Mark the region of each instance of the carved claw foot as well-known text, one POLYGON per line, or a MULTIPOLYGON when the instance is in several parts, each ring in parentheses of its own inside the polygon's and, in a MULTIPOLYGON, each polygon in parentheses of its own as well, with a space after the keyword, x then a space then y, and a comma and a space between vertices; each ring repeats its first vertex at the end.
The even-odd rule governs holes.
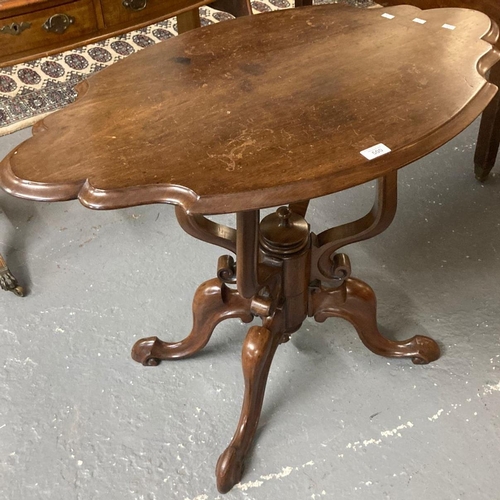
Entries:
POLYGON ((242 477, 244 468, 243 464, 244 460, 244 456, 241 452, 241 448, 237 448, 233 446, 229 446, 220 456, 217 462, 216 468, 217 488, 220 493, 226 493, 230 491, 235 484, 239 483, 242 477))
POLYGON ((312 293, 311 300, 311 315, 319 322, 323 322, 329 317, 342 317, 351 323, 356 329, 360 338, 365 346, 376 354, 387 357, 400 357, 411 358, 414 364, 426 364, 439 358, 440 352, 438 344, 427 336, 416 336, 410 339, 402 341, 393 341, 386 338, 379 332, 376 319, 376 297, 370 286, 360 280, 349 278, 340 289, 319 289, 312 293))
POLYGON ((245 384, 244 399, 239 422, 233 438, 226 450, 221 455, 216 466, 217 486, 221 493, 226 493, 242 478, 245 458, 251 446, 258 424, 261 412, 266 384, 270 367, 275 351, 281 340, 281 334, 264 327, 250 327, 242 349, 242 361, 245 384))
POLYGON ((208 342, 217 324, 226 319, 233 318, 239 318, 246 323, 252 321, 253 317, 250 311, 250 300, 242 298, 236 290, 232 290, 215 278, 204 283, 197 289, 193 302, 193 327, 191 333, 182 341, 171 343, 162 341, 156 337, 143 338, 136 342, 132 349, 132 359, 146 366, 157 366, 161 360, 170 359, 178 359, 190 356, 201 350, 208 342))
POLYGON ((12 274, 8 268, 2 256, 0 254, 0 286, 3 290, 12 292, 18 296, 24 296, 24 290, 18 283, 16 279, 12 274))

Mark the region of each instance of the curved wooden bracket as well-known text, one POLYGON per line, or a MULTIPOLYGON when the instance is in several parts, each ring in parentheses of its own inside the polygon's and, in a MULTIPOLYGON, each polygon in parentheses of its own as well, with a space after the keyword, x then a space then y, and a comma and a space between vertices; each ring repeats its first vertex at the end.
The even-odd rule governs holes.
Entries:
POLYGON ((236 230, 227 226, 214 222, 201 215, 192 215, 187 213, 181 206, 177 205, 175 208, 176 217, 179 224, 185 232, 196 238, 206 242, 226 249, 236 254, 236 230))
MULTIPOLYGON (((275 273, 269 273, 262 269, 263 279, 259 279, 259 211, 247 211, 237 213, 237 231, 233 228, 214 222, 201 215, 195 214, 189 214, 178 204, 175 211, 178 222, 185 232, 198 239, 229 250, 237 255, 236 280, 238 291, 243 298, 253 298, 262 286, 270 283, 275 273)), ((226 272, 225 267, 221 272, 226 272)))
POLYGON ((236 280, 238 291, 243 298, 252 298, 259 290, 258 262, 259 250, 259 210, 251 210, 253 211, 237 212, 237 228, 236 251, 237 256, 236 273, 236 280))
POLYGON ((333 279, 333 254, 343 246, 371 238, 381 233, 390 225, 394 218, 397 206, 397 170, 377 179, 377 197, 370 212, 358 220, 329 229, 313 236, 311 279, 333 279))
POLYGON ((292 203, 289 204, 289 210, 305 218, 309 204, 310 200, 303 200, 303 201, 292 203))

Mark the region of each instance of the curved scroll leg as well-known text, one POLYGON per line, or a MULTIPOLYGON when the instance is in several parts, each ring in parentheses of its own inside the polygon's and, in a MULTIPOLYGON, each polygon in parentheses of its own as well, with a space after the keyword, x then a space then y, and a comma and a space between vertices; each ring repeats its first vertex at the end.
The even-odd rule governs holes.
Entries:
POLYGON ((12 291, 15 295, 20 296, 24 296, 24 290, 18 283, 15 277, 13 276, 8 268, 4 258, 0 254, 0 286, 3 290, 8 291, 12 291))
POLYGON ((217 324, 226 319, 233 318, 239 318, 246 323, 252 321, 253 317, 250 311, 250 300, 242 298, 237 291, 230 289, 216 278, 207 281, 198 287, 193 300, 193 327, 191 332, 184 340, 174 343, 164 342, 156 337, 143 338, 136 342, 132 349, 132 358, 146 366, 157 366, 160 360, 185 358, 201 350, 208 342, 217 324))
POLYGON ((245 458, 251 446, 259 421, 269 369, 275 352, 281 338, 281 334, 273 334, 268 328, 255 326, 249 329, 242 350, 242 361, 245 384, 245 390, 240 419, 234 436, 228 447, 220 456, 216 466, 217 488, 222 493, 228 492, 242 477, 245 458))
POLYGON ((360 338, 365 346, 376 354, 387 357, 410 357, 415 364, 426 364, 440 358, 440 349, 436 342, 428 337, 418 335, 403 341, 393 341, 386 338, 379 332, 376 319, 376 299, 375 294, 371 287, 362 281, 354 278, 348 278, 343 286, 337 289, 321 289, 312 294, 312 314, 317 322, 323 322, 329 317, 341 317, 349 321, 356 329, 360 338))

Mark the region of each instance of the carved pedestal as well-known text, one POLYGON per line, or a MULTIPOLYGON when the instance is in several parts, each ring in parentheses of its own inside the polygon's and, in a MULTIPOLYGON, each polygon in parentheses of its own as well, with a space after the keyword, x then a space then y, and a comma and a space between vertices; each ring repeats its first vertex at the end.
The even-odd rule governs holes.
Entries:
POLYGON ((319 234, 311 233, 305 218, 308 202, 298 203, 281 207, 274 213, 260 221, 258 210, 237 213, 237 230, 216 224, 199 215, 189 216, 179 207, 176 213, 181 226, 190 234, 200 239, 223 247, 236 253, 236 263, 228 254, 219 259, 217 277, 202 284, 195 293, 193 305, 193 329, 183 341, 172 343, 164 342, 155 337, 139 340, 133 347, 132 358, 145 365, 156 365, 162 360, 187 357, 197 352, 207 344, 216 325, 227 318, 238 318, 248 323, 255 317, 262 318, 262 326, 251 326, 243 343, 242 356, 245 390, 241 416, 234 437, 219 459, 216 467, 217 485, 220 492, 226 493, 242 478, 244 460, 250 448, 259 421, 268 374, 274 354, 279 344, 288 341, 291 335, 300 328, 305 318, 309 316, 321 323, 330 317, 341 317, 349 321, 355 328, 364 345, 376 354, 389 357, 406 357, 418 364, 428 363, 438 358, 440 353, 437 343, 426 336, 416 336, 406 341, 392 341, 382 336, 377 327, 375 294, 367 284, 351 276, 350 262, 346 255, 337 252, 342 246, 375 236, 388 227, 394 216, 396 208, 396 172, 378 180, 378 196, 373 208, 366 216, 354 222, 330 229, 319 234))

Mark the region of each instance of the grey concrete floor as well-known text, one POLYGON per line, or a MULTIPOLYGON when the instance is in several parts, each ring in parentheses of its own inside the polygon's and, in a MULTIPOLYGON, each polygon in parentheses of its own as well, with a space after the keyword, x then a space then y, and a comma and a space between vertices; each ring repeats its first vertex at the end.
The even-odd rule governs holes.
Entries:
MULTIPOLYGON (((156 334, 168 341, 183 338, 190 329, 191 297, 198 283, 214 276, 219 249, 194 240, 177 227, 172 206, 151 206, 108 212, 92 212, 76 202, 45 204, 22 201, 1 193, 0 250, 30 294, 22 299, 4 292, 0 298, 0 498, 8 500, 51 499, 162 500, 267 499, 433 499, 441 500, 500 499, 498 477, 500 470, 500 167, 484 186, 475 181, 471 170, 477 123, 441 149, 401 171, 398 215, 392 226, 380 236, 348 248, 355 275, 371 284, 378 295, 380 329, 389 336, 402 339, 419 333, 433 336, 442 347, 442 358, 428 366, 414 366, 409 360, 388 360, 366 351, 349 323, 333 319, 319 325, 308 319, 288 344, 281 346, 273 363, 257 439, 241 483, 225 496, 217 493, 213 473, 217 458, 231 438, 239 416, 243 384, 240 363, 240 348, 248 326, 232 320, 220 325, 207 348, 194 358, 145 369, 129 358, 130 346, 141 336, 156 334)), ((315 231, 361 216, 369 207, 375 190, 371 184, 313 201, 309 219, 315 231)), ((0 139, 0 156, 29 135, 28 130, 0 139)))

